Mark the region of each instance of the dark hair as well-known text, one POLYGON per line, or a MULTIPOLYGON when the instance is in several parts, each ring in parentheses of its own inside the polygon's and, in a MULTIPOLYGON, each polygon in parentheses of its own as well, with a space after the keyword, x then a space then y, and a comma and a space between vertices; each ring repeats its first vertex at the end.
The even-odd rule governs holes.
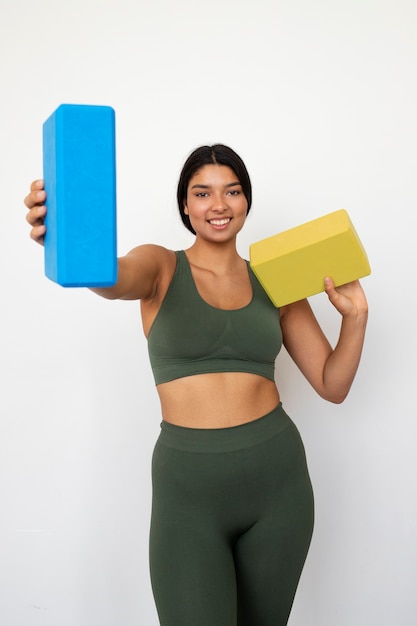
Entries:
POLYGON ((227 146, 220 144, 216 144, 211 146, 202 146, 194 150, 189 156, 185 162, 180 175, 177 191, 177 198, 178 206, 182 221, 188 230, 194 234, 196 234, 192 226, 188 215, 185 214, 184 207, 187 197, 188 186, 191 179, 199 169, 206 165, 216 164, 230 167, 237 176, 248 204, 247 212, 248 214, 252 203, 252 190, 251 183, 248 172, 244 163, 237 153, 227 146))

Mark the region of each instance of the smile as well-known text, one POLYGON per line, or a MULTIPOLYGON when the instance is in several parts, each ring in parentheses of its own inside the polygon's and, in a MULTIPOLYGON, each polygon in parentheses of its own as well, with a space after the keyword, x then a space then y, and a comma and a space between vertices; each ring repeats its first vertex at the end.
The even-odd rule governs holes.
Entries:
POLYGON ((211 225, 218 226, 223 226, 227 224, 231 221, 231 218, 224 218, 220 219, 215 219, 209 220, 209 222, 211 225))

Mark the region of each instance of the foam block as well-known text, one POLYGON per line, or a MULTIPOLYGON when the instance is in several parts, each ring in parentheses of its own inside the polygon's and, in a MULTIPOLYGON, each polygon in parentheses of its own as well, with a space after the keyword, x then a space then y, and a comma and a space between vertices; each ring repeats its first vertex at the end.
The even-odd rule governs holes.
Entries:
POLYGON ((43 124, 43 163, 47 205, 45 248, 45 273, 47 277, 65 287, 111 286, 117 279, 116 220, 115 116, 114 110, 107 106, 61 104, 43 124))
POLYGON ((324 291, 324 276, 331 276, 337 286, 369 275, 371 270, 366 254, 347 212, 342 209, 250 245, 250 264, 255 274, 268 294, 275 306, 280 307, 324 291))

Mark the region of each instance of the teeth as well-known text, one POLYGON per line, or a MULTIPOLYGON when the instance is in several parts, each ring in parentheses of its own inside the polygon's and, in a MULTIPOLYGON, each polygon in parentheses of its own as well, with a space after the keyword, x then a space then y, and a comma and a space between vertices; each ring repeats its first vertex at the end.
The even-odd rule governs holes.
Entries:
POLYGON ((219 226, 227 224, 229 221, 230 223, 230 218, 226 218, 222 219, 217 219, 209 220, 209 221, 211 224, 219 226))

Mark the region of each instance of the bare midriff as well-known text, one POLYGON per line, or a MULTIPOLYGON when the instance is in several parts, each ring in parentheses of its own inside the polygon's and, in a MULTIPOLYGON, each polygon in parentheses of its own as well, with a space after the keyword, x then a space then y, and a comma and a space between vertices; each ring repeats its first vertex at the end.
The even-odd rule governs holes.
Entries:
POLYGON ((163 420, 179 426, 191 428, 225 428, 235 426, 255 420, 272 411, 281 402, 275 382, 255 374, 236 372, 193 375, 157 385, 157 389, 160 397, 163 420))

